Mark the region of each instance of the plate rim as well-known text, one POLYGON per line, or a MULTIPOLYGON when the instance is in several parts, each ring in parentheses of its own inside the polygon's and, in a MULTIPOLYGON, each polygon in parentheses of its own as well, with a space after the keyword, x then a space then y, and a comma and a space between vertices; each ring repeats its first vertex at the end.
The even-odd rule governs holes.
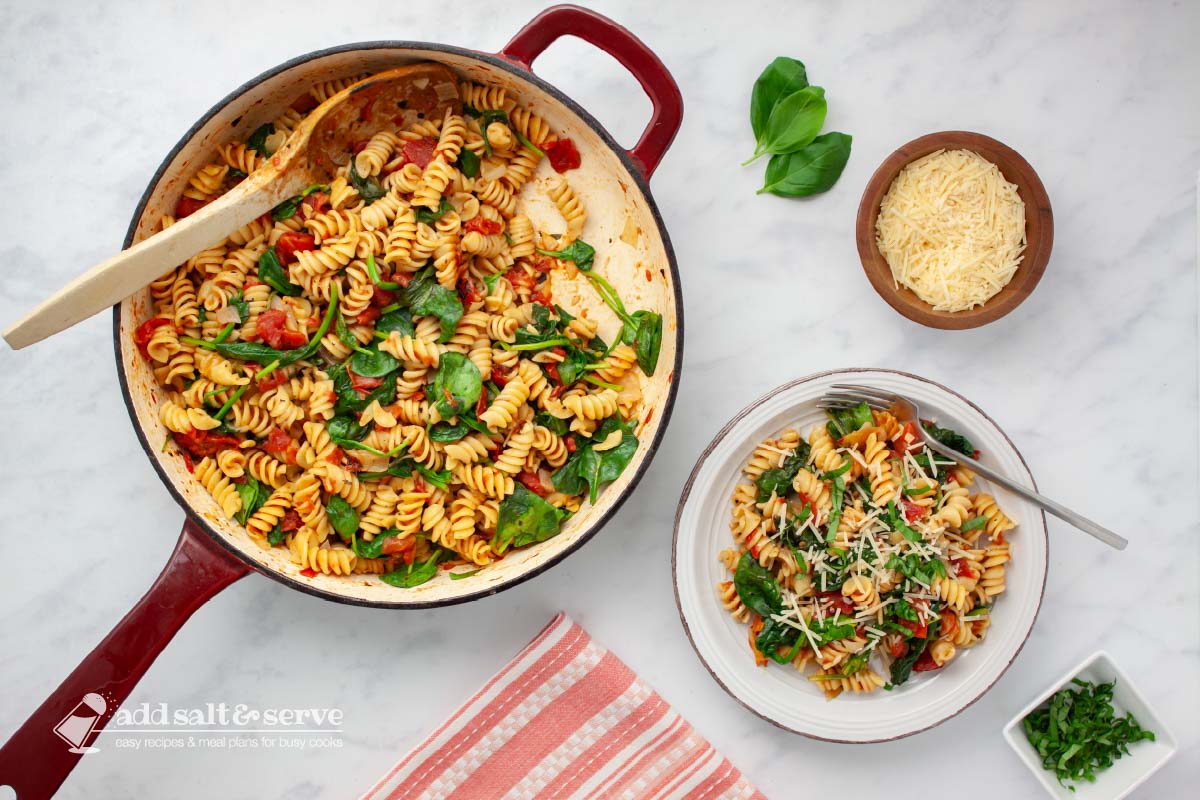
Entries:
POLYGON ((745 709, 778 728, 810 739, 841 744, 872 744, 898 740, 918 734, 938 726, 960 714, 989 692, 1012 665, 1029 639, 1044 602, 1049 561, 1049 539, 1045 510, 1038 510, 1047 555, 1041 578, 1041 587, 1030 625, 1014 652, 993 680, 968 701, 930 724, 898 735, 877 738, 847 739, 825 736, 792 727, 758 710, 737 695, 716 673, 698 647, 683 609, 679 588, 678 569, 678 552, 681 517, 699 473, 716 448, 737 424, 756 408, 777 395, 800 385, 830 376, 868 373, 897 375, 930 385, 961 400, 990 423, 1003 438, 1020 462, 1035 491, 1038 485, 1023 455, 1002 427, 976 404, 956 391, 936 381, 902 370, 874 367, 851 367, 820 371, 789 381, 770 390, 741 409, 720 428, 698 457, 683 487, 674 517, 671 550, 672 587, 678 616, 690 645, 703 667, 722 690, 745 709))

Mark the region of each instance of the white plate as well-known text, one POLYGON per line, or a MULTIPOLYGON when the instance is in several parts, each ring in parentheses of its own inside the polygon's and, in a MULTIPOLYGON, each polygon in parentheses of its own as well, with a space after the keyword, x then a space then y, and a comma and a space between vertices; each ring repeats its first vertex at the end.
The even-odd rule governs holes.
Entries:
POLYGON ((926 730, 961 712, 995 683, 1019 652, 1029 634, 1041 604, 1048 560, 1047 534, 1043 512, 1002 489, 978 481, 973 491, 989 491, 1018 526, 1011 536, 1013 559, 1006 567, 1006 591, 998 600, 985 641, 966 651, 940 671, 919 675, 894 691, 826 700, 820 690, 793 668, 774 664, 759 669, 747 646, 747 626, 735 622, 718 601, 716 583, 729 578, 716 556, 733 543, 728 527, 730 496, 743 464, 758 443, 791 425, 805 435, 811 426, 826 419, 815 404, 833 383, 859 383, 893 391, 916 400, 924 414, 965 434, 982 453, 983 462, 1032 487, 1035 481, 1013 443, 978 407, 943 386, 907 373, 876 369, 848 369, 817 374, 783 385, 739 413, 716 437, 701 456, 684 489, 676 518, 673 555, 674 584, 680 615, 693 646, 715 680, 738 701, 763 718, 787 730, 826 740, 856 743, 890 740, 926 730))
POLYGON ((1177 750, 1176 742, 1161 719, 1152 710, 1127 676, 1104 651, 1098 651, 1067 673, 1015 716, 1005 727, 1004 735, 1009 744, 1035 775, 1050 795, 1055 798, 1081 800, 1119 800, 1125 797, 1167 762, 1177 750), (1047 701, 1050 697, 1076 677, 1097 684, 1115 681, 1113 705, 1119 717, 1130 711, 1143 728, 1156 734, 1155 742, 1144 741, 1129 745, 1129 754, 1116 760, 1110 768, 1098 773, 1094 783, 1083 781, 1074 784, 1074 792, 1059 784, 1054 773, 1043 768, 1040 757, 1027 738, 1021 723, 1027 715, 1047 701))

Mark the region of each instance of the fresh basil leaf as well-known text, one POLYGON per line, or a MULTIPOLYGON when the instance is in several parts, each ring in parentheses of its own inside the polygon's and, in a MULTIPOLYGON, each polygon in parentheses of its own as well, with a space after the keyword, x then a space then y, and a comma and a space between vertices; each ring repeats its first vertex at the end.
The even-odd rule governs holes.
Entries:
POLYGON ((453 335, 456 325, 464 313, 462 304, 457 294, 443 287, 437 281, 431 266, 416 274, 405 292, 407 302, 413 314, 436 316, 440 322, 442 334, 439 341, 448 341, 453 335))
POLYGON ((986 516, 977 516, 963 523, 959 530, 963 533, 983 528, 985 527, 988 520, 986 516))
POLYGON ((349 158, 349 182, 358 193, 367 206, 385 195, 386 191, 374 176, 364 178, 356 171, 356 158, 349 158))
POLYGON ((465 437, 471 430, 470 426, 465 422, 460 419, 455 425, 448 422, 441 422, 431 426, 428 432, 428 436, 430 440, 438 443, 450 443, 458 441, 465 437))
POLYGON ((537 252, 544 255, 574 262, 578 268, 586 272, 593 267, 595 256, 595 248, 581 239, 577 239, 565 248, 555 251, 538 248, 537 252))
POLYGON ((827 111, 827 105, 823 88, 810 85, 784 97, 775 104, 756 147, 754 155, 792 153, 806 146, 815 139, 824 123, 827 111))
POLYGON ((375 327, 376 332, 386 334, 395 331, 404 336, 416 336, 411 312, 407 309, 399 308, 383 314, 376 320, 375 327))
POLYGON ((922 423, 923 429, 936 440, 947 447, 964 455, 973 457, 975 449, 971 442, 965 437, 951 429, 940 427, 932 423, 922 423))
POLYGON ((643 310, 634 312, 631 316, 637 323, 634 336, 634 346, 638 364, 645 375, 652 376, 655 370, 661 346, 663 320, 660 314, 643 310))
POLYGON ((561 511, 521 484, 517 484, 513 493, 501 502, 496 531, 491 541, 491 549, 501 555, 510 547, 520 547, 547 540, 559 532, 563 516, 561 511))
POLYGON ((752 129, 756 142, 761 139, 772 111, 779 100, 809 86, 805 66, 798 60, 786 57, 777 57, 766 67, 755 82, 751 96, 750 117, 752 129))
POLYGON ((482 374, 464 353, 448 352, 441 356, 438 369, 429 391, 429 401, 434 403, 443 419, 447 419, 475 406, 482 391, 482 374))
POLYGON ((480 158, 474 153, 464 147, 460 152, 459 158, 457 162, 457 167, 465 177, 474 178, 478 176, 480 172, 481 162, 480 158))
MULTIPOLYGON (((423 207, 418 206, 415 210, 415 215, 417 223, 423 223, 431 225, 448 213, 454 209, 449 200, 443 197, 437 209, 433 210, 423 207)), ((464 149, 464 152, 469 152, 464 149)))
POLYGON ((290 282, 284 269, 277 256, 275 248, 271 247, 265 250, 260 257, 258 263, 258 277, 273 289, 281 294, 289 296, 297 296, 301 294, 302 287, 290 282))
POLYGON ((771 572, 760 565, 750 552, 746 551, 739 560, 734 575, 734 586, 742 603, 765 619, 770 618, 772 614, 779 614, 782 610, 782 594, 779 586, 771 572))
POLYGON ((803 197, 822 193, 830 189, 840 177, 847 163, 851 152, 852 136, 838 132, 830 132, 817 137, 809 144, 798 151, 772 156, 766 170, 764 186, 757 193, 769 193, 785 197, 803 197))
POLYGON ((236 489, 242 502, 242 509, 235 514, 235 519, 244 526, 247 521, 266 501, 270 493, 252 476, 247 474, 243 483, 235 484, 236 489))
POLYGON ((915 623, 919 621, 919 617, 917 611, 906 601, 902 599, 898 599, 888 608, 889 612, 899 619, 910 621, 915 623))
POLYGON ((401 367, 401 362, 385 351, 379 350, 378 343, 366 348, 358 347, 349 360, 349 368, 354 374, 367 378, 384 378, 390 375, 401 367))
POLYGON ((254 150, 263 157, 268 157, 272 154, 268 151, 266 144, 266 139, 276 132, 273 123, 268 122, 258 127, 250 136, 246 143, 247 147, 254 150))
POLYGON ((414 563, 403 569, 381 575, 381 580, 393 586, 400 588, 412 588, 428 581, 434 577, 438 571, 437 565, 441 552, 437 551, 428 560, 419 564, 414 563))
POLYGON ((343 541, 350 542, 358 528, 359 522, 359 513, 343 498, 339 495, 332 495, 326 507, 326 511, 331 525, 343 541))

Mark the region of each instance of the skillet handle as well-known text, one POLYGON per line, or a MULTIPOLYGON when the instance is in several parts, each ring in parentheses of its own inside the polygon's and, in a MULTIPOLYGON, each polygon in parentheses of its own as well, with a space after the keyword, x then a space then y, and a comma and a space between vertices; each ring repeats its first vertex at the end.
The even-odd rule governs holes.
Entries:
POLYGON ((522 28, 497 54, 532 72, 532 63, 549 45, 564 35, 577 36, 611 55, 637 79, 652 102, 653 112, 647 127, 629 154, 647 179, 652 175, 679 129, 683 114, 682 95, 673 77, 659 58, 641 41, 625 28, 608 18, 588 9, 573 5, 558 5, 546 9, 522 28))
POLYGON ((98 733, 122 704, 160 652, 199 606, 250 569, 226 553, 190 520, 186 520, 175 549, 161 573, 145 595, 0 749, 0 787, 11 786, 19 800, 42 800, 54 795, 98 733), (73 715, 98 717, 92 730, 64 726, 73 715), (54 730, 61 729, 84 748, 74 748, 54 730), (89 703, 93 710, 88 712, 84 704, 89 703))

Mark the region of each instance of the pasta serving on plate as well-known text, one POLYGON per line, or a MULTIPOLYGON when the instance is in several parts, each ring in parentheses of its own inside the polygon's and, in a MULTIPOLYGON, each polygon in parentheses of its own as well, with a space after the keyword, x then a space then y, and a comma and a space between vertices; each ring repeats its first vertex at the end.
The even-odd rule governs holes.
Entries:
MULTIPOLYGON (((195 477, 261 547, 286 547, 306 574, 376 573, 393 586, 415 587, 454 563, 481 568, 511 550, 554 537, 565 519, 621 473, 636 452, 642 376, 654 374, 663 322, 657 313, 626 309, 613 286, 593 269, 594 249, 582 240, 587 210, 563 174, 581 163, 573 144, 499 88, 463 82, 461 115, 450 109, 442 119, 400 118, 349 150, 329 185, 310 187, 150 284, 154 315, 137 328, 133 337, 161 385, 160 418, 195 477), (561 277, 592 286, 620 323, 610 341, 600 338, 598 320, 556 303, 555 284, 561 277), (560 219, 538 229, 523 210, 528 194, 545 195, 560 219), (546 154, 553 169, 534 174, 546 154)), ((257 129, 247 141, 230 143, 192 178, 174 216, 187 216, 232 187, 279 148, 307 111, 352 81, 317 85, 280 118, 257 129)))
MULTIPOLYGON (((912 672, 936 671, 985 637, 994 600, 1005 590, 1005 565, 1011 557, 1006 533, 1016 527, 989 494, 970 492, 975 476, 970 470, 925 448, 916 429, 901 425, 891 413, 862 406, 830 413, 828 424, 814 426, 805 440, 791 427, 755 448, 733 493, 731 529, 737 548, 722 551, 719 557, 731 578, 718 584, 718 596, 735 620, 749 625, 749 647, 760 667, 772 661, 801 670, 832 699, 843 692, 865 693, 906 683, 912 672)), ((923 423, 928 433, 958 452, 974 453, 971 443, 954 431, 923 423)))

